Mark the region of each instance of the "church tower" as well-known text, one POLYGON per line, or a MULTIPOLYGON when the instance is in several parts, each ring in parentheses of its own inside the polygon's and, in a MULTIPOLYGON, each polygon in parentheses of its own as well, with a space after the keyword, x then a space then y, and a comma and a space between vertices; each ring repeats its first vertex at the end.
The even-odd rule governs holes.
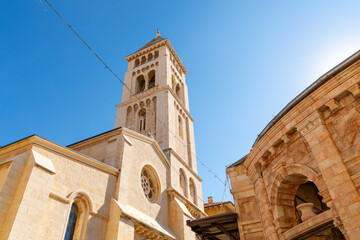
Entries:
POLYGON ((121 104, 117 105, 117 114, 115 127, 125 127, 155 139, 173 165, 176 158, 176 164, 178 164, 196 174, 197 172, 193 124, 193 119, 189 111, 189 105, 187 85, 185 79, 187 71, 168 39, 162 38, 158 32, 156 37, 137 51, 126 57, 128 64, 128 68, 125 74, 125 85, 123 89, 122 100, 121 104))

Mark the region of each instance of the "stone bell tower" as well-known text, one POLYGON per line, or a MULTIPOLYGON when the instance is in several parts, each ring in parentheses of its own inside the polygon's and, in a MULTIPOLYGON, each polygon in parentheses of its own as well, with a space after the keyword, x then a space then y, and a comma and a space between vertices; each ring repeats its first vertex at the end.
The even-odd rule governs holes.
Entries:
POLYGON ((155 138, 159 145, 170 160, 174 156, 190 169, 196 173, 197 171, 196 164, 195 147, 193 125, 193 119, 189 111, 189 107, 188 92, 185 77, 187 71, 180 59, 171 45, 168 39, 162 38, 158 32, 155 38, 149 42, 137 51, 126 57, 128 63, 128 67, 125 77, 121 104, 117 105, 117 114, 115 127, 125 127, 150 137, 155 138))

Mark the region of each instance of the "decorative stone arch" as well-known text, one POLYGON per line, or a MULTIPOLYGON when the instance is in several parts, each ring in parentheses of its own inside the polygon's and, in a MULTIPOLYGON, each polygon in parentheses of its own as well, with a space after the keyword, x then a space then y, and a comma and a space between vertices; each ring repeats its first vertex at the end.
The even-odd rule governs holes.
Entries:
POLYGON ((90 213, 93 212, 93 205, 91 199, 88 194, 84 191, 75 191, 68 195, 69 204, 64 231, 63 232, 63 239, 64 239, 67 233, 68 229, 70 215, 72 210, 75 205, 77 210, 76 222, 74 222, 75 227, 73 230, 73 239, 77 239, 81 240, 85 239, 86 230, 89 217, 90 213))
POLYGON ((314 183, 320 191, 325 189, 320 188, 325 186, 318 177, 318 173, 313 169, 303 164, 293 164, 284 168, 279 172, 274 173, 276 174, 273 180, 270 190, 270 202, 273 209, 273 213, 275 221, 279 228, 280 234, 291 228, 295 226, 297 223, 295 215, 295 208, 294 201, 297 190, 300 185, 306 182, 310 181, 314 183))

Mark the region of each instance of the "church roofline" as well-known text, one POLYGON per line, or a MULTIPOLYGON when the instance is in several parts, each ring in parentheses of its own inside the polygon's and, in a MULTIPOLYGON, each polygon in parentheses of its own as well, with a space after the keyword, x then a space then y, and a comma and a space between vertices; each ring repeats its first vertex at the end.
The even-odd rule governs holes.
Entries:
POLYGON ((33 145, 34 146, 38 146, 65 156, 70 157, 70 158, 86 164, 87 165, 116 176, 118 175, 120 170, 113 167, 76 151, 70 148, 60 145, 42 137, 34 134, 30 136, 14 142, 7 145, 1 148, 0 149, 0 156, 19 149, 33 145))
POLYGON ((148 43, 148 44, 152 42, 153 41, 154 41, 154 42, 148 46, 146 46, 147 44, 141 48, 137 51, 125 57, 125 58, 128 62, 139 56, 143 55, 143 54, 153 50, 164 45, 166 45, 172 53, 179 64, 184 73, 185 74, 189 73, 188 72, 182 62, 174 49, 167 38, 163 38, 159 37, 159 38, 163 39, 159 41, 155 41, 154 40, 158 38, 158 37, 156 37, 148 43))
POLYGON ((254 147, 267 132, 286 114, 294 107, 300 102, 329 80, 334 76, 360 59, 360 50, 359 50, 326 73, 319 78, 303 91, 284 107, 266 126, 261 132, 258 136, 254 143, 252 147, 254 147))

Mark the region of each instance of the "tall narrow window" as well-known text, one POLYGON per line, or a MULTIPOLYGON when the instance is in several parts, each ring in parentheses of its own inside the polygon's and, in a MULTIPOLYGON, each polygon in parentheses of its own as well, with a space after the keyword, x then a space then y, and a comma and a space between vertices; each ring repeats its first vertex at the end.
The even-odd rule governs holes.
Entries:
POLYGON ((179 177, 180 187, 182 190, 183 195, 187 197, 187 190, 186 177, 183 169, 180 169, 179 173, 179 177))
POLYGON ((154 52, 154 58, 157 58, 159 55, 159 51, 158 50, 154 52))
POLYGON ((190 177, 189 184, 190 197, 192 201, 196 206, 197 202, 196 195, 196 191, 194 182, 192 178, 191 179, 190 177))
POLYGON ((139 111, 139 131, 141 132, 146 130, 146 111, 147 110, 143 109, 139 111))
POLYGON ((178 96, 180 100, 182 100, 181 91, 180 84, 177 84, 176 87, 175 91, 177 96, 178 96))
POLYGON ((183 139, 183 125, 181 116, 178 116, 178 120, 179 134, 180 138, 183 139))
POLYGON ((77 221, 78 213, 78 207, 74 202, 71 207, 71 209, 69 217, 67 226, 64 240, 72 240, 74 235, 76 225, 77 221))
POLYGON ((141 59, 141 64, 144 64, 146 61, 146 57, 144 55, 141 59))

